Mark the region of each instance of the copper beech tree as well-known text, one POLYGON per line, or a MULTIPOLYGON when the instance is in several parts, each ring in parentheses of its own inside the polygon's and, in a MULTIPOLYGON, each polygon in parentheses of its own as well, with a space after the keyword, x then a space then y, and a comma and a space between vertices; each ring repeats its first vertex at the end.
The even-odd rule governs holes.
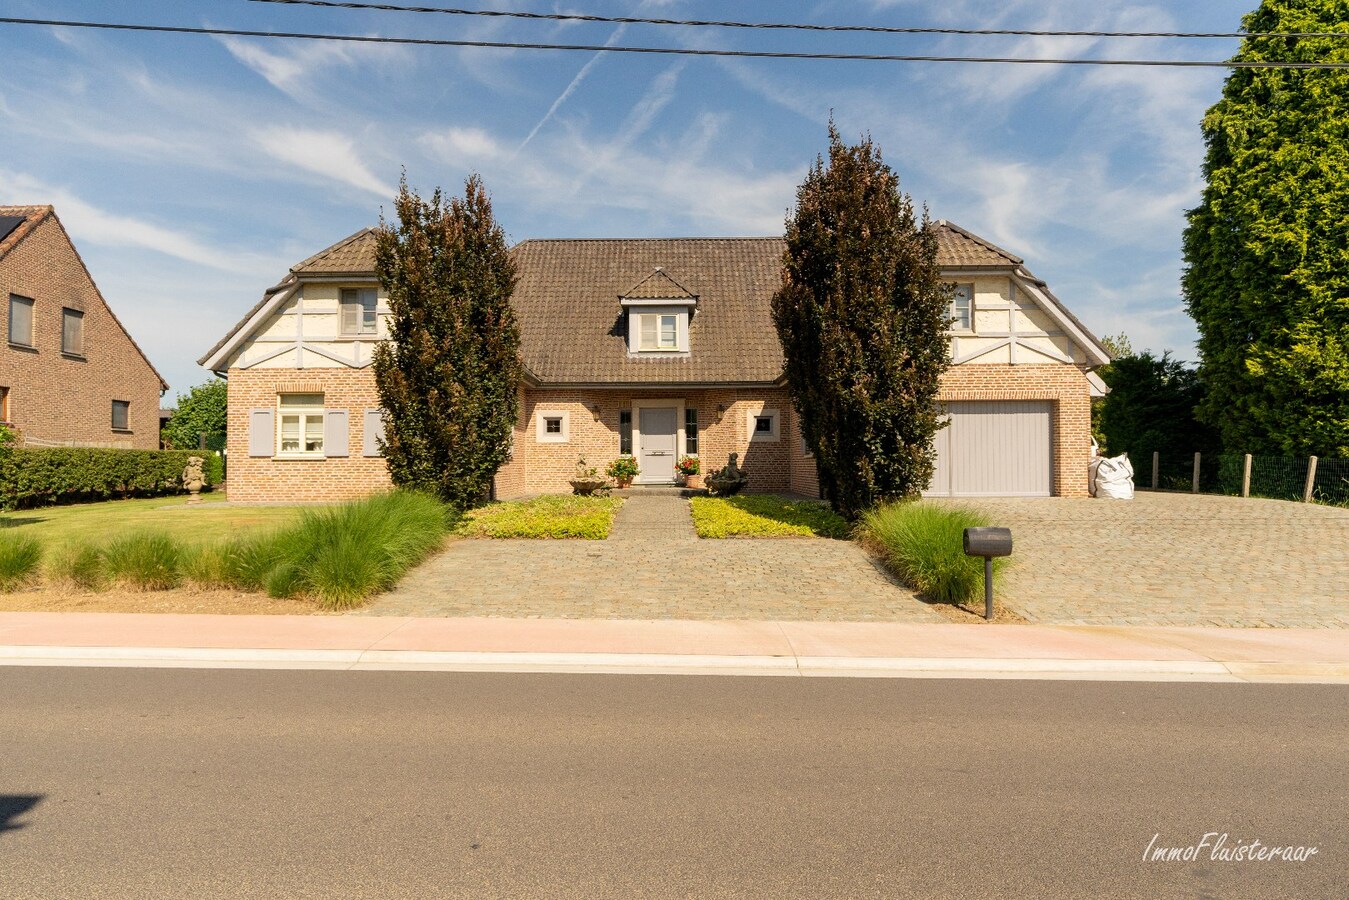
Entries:
POLYGON ((900 192, 898 178, 869 138, 854 146, 845 145, 831 122, 828 159, 818 159, 798 191, 796 209, 786 222, 786 249, 782 285, 772 300, 772 314, 785 356, 787 382, 807 446, 813 451, 823 494, 838 512, 851 520, 878 502, 915 496, 928 485, 934 469, 933 437, 941 424, 937 403, 940 376, 949 364, 950 286, 942 282, 937 262, 936 236, 925 215, 916 218, 911 199, 900 192))
POLYGON ((386 417, 384 452, 395 485, 429 492, 463 509, 486 502, 494 475, 509 456, 523 370, 519 355, 520 332, 509 301, 518 278, 503 231, 494 219, 489 197, 476 174, 466 181, 464 196, 445 199, 438 189, 425 201, 402 181, 395 205, 397 223, 381 221, 376 244, 376 271, 386 291, 391 314, 390 339, 376 347, 373 364, 378 392, 386 417))

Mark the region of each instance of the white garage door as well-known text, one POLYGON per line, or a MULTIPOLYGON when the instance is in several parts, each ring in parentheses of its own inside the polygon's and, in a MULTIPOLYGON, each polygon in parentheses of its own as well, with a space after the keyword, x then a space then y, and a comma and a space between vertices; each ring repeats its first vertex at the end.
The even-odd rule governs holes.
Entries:
POLYGON ((927 496, 1049 496, 1051 492, 1052 456, 1051 403, 1047 401, 959 401, 945 403, 950 424, 938 432, 934 442, 937 453, 936 469, 927 496))

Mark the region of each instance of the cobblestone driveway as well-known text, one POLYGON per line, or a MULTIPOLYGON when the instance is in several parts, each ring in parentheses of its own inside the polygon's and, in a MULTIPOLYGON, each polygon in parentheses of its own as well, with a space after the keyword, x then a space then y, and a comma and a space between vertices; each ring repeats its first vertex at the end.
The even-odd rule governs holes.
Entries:
POLYGON ((1139 492, 1133 501, 1059 499, 983 499, 959 501, 986 511, 994 523, 1013 528, 1015 564, 997 587, 1002 600, 1034 622, 1118 625, 1199 625, 1302 627, 1349 627, 1349 510, 1294 502, 1199 495, 1139 492))
POLYGON ((397 588, 361 612, 372 615, 821 620, 935 622, 946 621, 896 584, 853 542, 822 539, 699 540, 694 533, 687 500, 676 497, 631 497, 624 502, 608 541, 462 539, 410 575, 397 588))

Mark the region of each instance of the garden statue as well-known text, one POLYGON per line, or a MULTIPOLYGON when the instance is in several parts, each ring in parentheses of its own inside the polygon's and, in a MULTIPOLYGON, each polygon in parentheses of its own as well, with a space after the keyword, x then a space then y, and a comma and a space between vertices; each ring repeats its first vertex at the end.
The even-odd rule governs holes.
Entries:
POLYGON ((732 495, 738 492, 748 484, 750 478, 737 466, 738 454, 732 451, 725 467, 713 471, 706 476, 705 483, 710 494, 724 496, 732 495))
POLYGON ((205 484, 204 465, 205 461, 203 457, 193 455, 188 458, 182 477, 183 485, 189 492, 188 504, 196 504, 201 502, 200 493, 205 484))

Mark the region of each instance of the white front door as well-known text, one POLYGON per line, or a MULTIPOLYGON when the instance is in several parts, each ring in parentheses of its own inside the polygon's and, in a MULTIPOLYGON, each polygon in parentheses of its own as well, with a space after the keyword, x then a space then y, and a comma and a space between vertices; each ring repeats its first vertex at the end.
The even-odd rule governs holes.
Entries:
POLYGON ((677 426, 677 410, 672 407, 644 407, 639 409, 638 429, 640 437, 639 460, 640 475, 638 480, 644 483, 673 483, 675 479, 675 468, 678 435, 677 426))

